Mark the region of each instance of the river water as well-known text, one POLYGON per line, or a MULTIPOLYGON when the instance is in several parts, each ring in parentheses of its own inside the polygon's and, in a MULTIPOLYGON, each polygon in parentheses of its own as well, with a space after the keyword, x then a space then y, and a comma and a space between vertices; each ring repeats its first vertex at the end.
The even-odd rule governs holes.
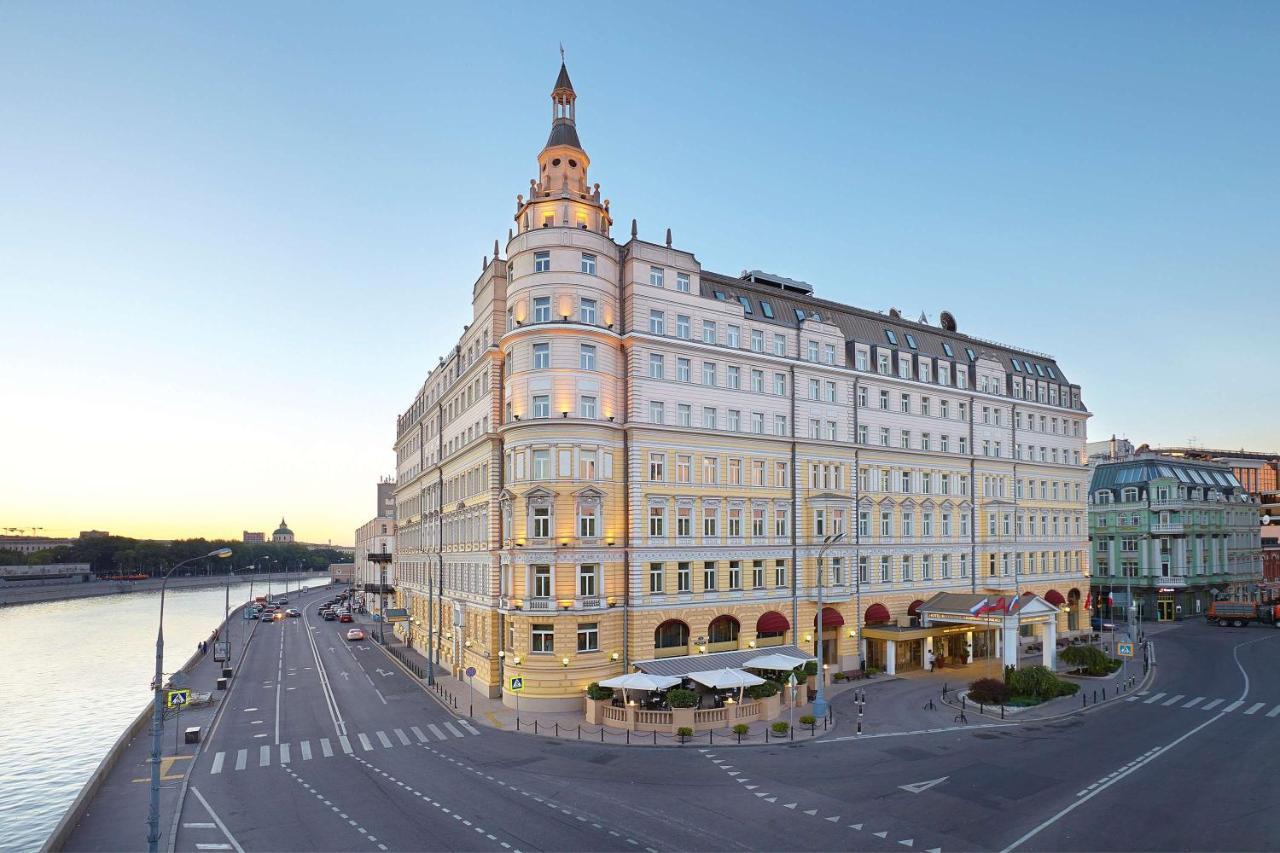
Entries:
MULTIPOLYGON (((159 592, 138 593, 18 605, 0 609, 0 851, 38 850, 116 739, 151 700, 159 592)), ((223 618, 225 591, 223 586, 194 589, 172 589, 165 593, 165 675, 182 666, 223 618)), ((229 595, 233 607, 249 598, 249 583, 234 583, 229 595)), ((238 638, 244 620, 235 620, 231 634, 234 650, 241 647, 238 638)), ((265 591, 259 583, 254 594, 265 591)))

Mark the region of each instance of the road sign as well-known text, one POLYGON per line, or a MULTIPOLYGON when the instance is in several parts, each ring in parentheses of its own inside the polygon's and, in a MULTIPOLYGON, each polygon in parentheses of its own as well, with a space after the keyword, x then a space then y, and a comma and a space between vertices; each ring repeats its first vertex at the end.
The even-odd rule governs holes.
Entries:
POLYGON ((1124 657, 1134 657, 1134 642, 1119 642, 1117 645, 1117 654, 1124 657))
POLYGON ((180 708, 189 702, 190 696, 190 689, 179 689, 177 690, 168 690, 166 694, 166 706, 170 708, 180 708))
POLYGON ((247 607, 242 610, 243 619, 248 620, 253 620, 256 616, 256 608, 251 608, 247 607))
POLYGON ((523 677, 511 677, 509 680, 509 689, 513 692, 520 692, 523 688, 523 677))
POLYGON ((214 655, 215 662, 224 662, 230 659, 229 641, 220 641, 215 642, 214 655))
POLYGON ((468 678, 471 678, 475 676, 477 671, 474 666, 470 666, 466 668, 465 673, 468 678))

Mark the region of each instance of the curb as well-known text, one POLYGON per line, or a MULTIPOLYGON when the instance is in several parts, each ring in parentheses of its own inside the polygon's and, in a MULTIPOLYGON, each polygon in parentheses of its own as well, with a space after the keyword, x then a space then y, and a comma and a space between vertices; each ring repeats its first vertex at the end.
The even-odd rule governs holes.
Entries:
MULTIPOLYGON (((1155 678, 1157 666, 1152 663, 1143 679, 1131 690, 1101 701, 1087 707, 1076 708, 1070 711, 1048 716, 1020 720, 1008 717, 1002 718, 1001 722, 1017 725, 1024 725, 1036 723, 1055 721, 1078 715, 1082 715, 1097 709, 1113 706, 1117 702, 1127 698, 1149 688, 1155 678)), ((960 710, 960 706, 943 698, 941 703, 953 709, 960 710)), ((984 719, 999 719, 989 714, 979 714, 984 719)))

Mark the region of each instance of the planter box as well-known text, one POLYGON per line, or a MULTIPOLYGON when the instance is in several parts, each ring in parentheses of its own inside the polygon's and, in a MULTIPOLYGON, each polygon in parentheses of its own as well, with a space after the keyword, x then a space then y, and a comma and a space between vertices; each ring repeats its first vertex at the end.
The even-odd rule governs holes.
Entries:
POLYGON ((586 722, 593 725, 600 725, 603 718, 603 708, 611 704, 611 700, 593 700, 589 698, 585 698, 586 707, 585 712, 586 722))
POLYGON ((695 708, 675 708, 671 710, 671 734, 675 735, 680 727, 686 727, 693 729, 695 725, 695 708))

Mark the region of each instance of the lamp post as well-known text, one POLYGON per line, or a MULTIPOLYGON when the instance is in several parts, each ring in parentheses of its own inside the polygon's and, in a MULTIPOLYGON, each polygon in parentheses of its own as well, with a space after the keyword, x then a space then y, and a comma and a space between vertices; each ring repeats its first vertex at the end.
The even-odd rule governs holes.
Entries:
POLYGON ((232 554, 231 548, 222 547, 206 554, 183 561, 170 568, 163 576, 160 591, 160 615, 156 643, 155 666, 153 685, 153 704, 150 799, 148 813, 148 851, 156 853, 160 836, 159 823, 159 803, 161 744, 163 725, 163 651, 164 647, 163 630, 163 618, 166 586, 168 577, 181 566, 206 558, 229 558, 232 554))
POLYGON ((828 711, 828 704, 825 698, 823 659, 823 567, 825 554, 829 548, 842 540, 845 536, 844 531, 825 537, 817 558, 817 616, 815 621, 816 653, 817 673, 816 671, 817 687, 813 710, 816 717, 825 717, 828 711))

